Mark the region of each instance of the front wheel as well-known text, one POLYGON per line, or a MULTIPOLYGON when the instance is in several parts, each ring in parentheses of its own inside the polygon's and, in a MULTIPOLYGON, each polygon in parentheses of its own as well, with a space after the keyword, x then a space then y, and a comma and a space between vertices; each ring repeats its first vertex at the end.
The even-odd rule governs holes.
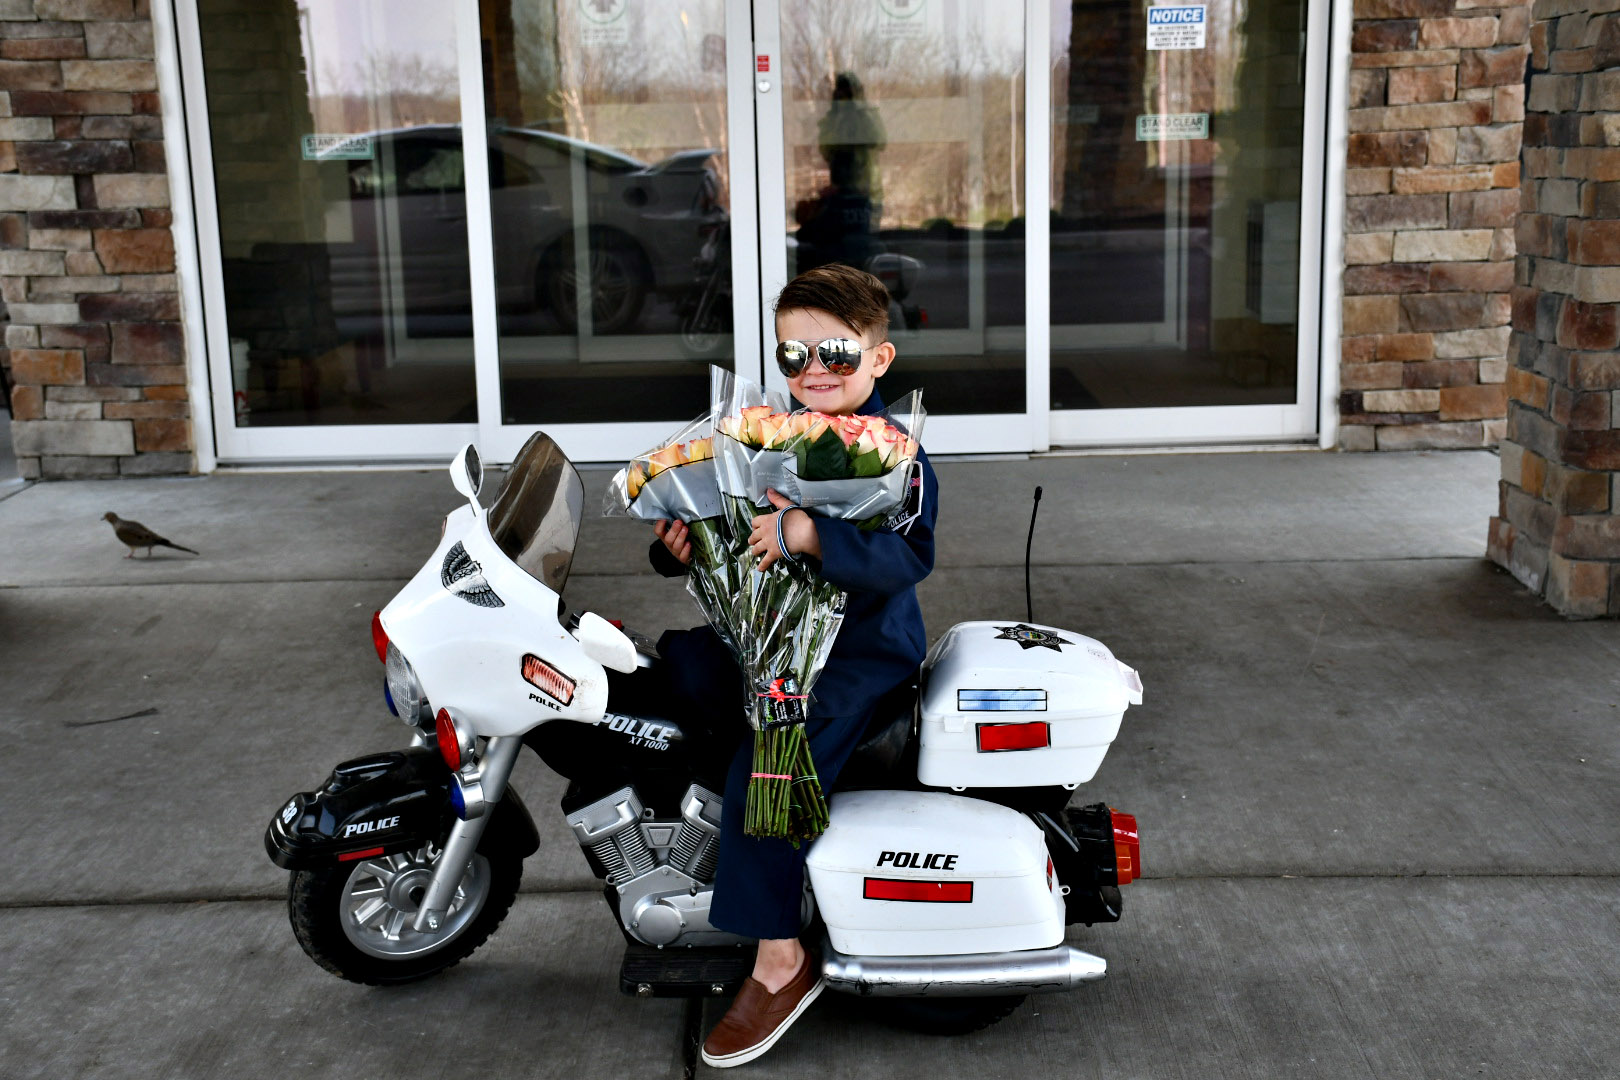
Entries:
POLYGON ((289 886, 289 919, 301 947, 319 966, 347 980, 378 986, 417 980, 449 968, 476 950, 496 929, 513 904, 521 877, 522 859, 511 856, 474 855, 438 931, 418 933, 412 925, 441 852, 437 845, 429 844, 414 852, 398 853, 331 868, 293 872, 289 886))
POLYGON ((1027 999, 1024 995, 990 997, 892 998, 882 1000, 884 1018, 896 1025, 920 1033, 936 1035, 961 1035, 983 1029, 1009 1016, 1027 999))

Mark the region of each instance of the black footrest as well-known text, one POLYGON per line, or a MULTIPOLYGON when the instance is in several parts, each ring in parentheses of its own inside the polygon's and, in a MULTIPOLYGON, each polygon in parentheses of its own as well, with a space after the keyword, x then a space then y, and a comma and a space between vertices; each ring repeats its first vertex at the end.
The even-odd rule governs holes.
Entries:
POLYGON ((671 997, 724 996, 734 994, 751 972, 753 964, 753 950, 738 946, 660 949, 640 944, 631 944, 626 947, 620 975, 621 992, 642 997, 671 997))

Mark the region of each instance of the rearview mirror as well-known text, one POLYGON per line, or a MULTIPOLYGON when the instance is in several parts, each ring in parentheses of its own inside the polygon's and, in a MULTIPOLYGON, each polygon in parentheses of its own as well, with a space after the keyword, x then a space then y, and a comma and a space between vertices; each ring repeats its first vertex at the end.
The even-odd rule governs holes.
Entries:
POLYGON ((634 672, 638 666, 635 647, 629 638, 615 626, 597 614, 586 612, 580 619, 575 635, 580 642, 587 656, 608 668, 626 673, 634 672))
POLYGON ((478 507, 478 497, 481 490, 483 475, 481 460, 475 445, 468 443, 451 462, 450 469, 453 484, 457 491, 464 495, 474 506, 478 507))

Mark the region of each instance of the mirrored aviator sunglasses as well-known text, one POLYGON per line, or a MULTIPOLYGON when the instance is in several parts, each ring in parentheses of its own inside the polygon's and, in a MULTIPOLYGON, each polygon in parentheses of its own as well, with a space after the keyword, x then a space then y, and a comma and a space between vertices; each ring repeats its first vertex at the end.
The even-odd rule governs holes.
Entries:
POLYGON ((851 376, 859 369, 865 349, 857 340, 846 338, 832 338, 813 344, 791 339, 779 342, 776 348, 776 359, 780 370, 785 377, 792 378, 800 374, 808 364, 813 351, 829 373, 843 377, 851 376))

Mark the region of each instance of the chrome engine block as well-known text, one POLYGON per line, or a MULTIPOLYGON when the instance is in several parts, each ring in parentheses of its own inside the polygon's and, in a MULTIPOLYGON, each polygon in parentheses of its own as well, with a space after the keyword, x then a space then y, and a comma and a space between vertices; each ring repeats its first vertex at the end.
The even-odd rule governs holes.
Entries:
POLYGON ((567 820, 579 842, 606 872, 606 881, 617 893, 620 919, 629 934, 647 944, 660 947, 733 944, 745 939, 711 927, 708 916, 719 844, 721 797, 694 783, 682 797, 678 821, 650 819, 638 792, 629 785, 568 815, 567 820))

